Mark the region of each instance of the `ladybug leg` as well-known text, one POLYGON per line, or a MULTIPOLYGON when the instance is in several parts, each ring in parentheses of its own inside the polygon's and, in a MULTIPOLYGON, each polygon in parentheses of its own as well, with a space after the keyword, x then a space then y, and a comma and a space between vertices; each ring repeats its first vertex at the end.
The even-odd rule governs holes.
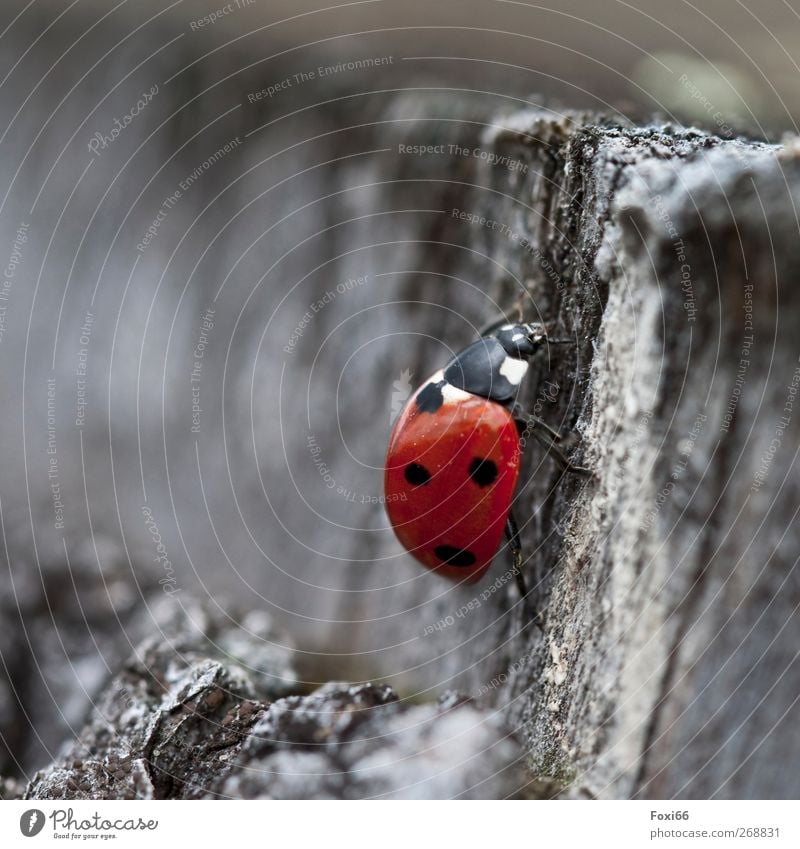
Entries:
POLYGON ((511 511, 506 521, 505 532, 512 555, 512 569, 523 603, 527 608, 533 622, 539 629, 543 631, 542 618, 539 612, 532 607, 528 598, 528 588, 522 570, 523 559, 521 542, 517 522, 511 511))
POLYGON ((514 403, 511 410, 514 419, 521 436, 527 431, 529 433, 537 429, 547 434, 555 442, 559 442, 563 439, 559 432, 547 424, 544 420, 533 414, 526 412, 520 404, 514 403))
POLYGON ((513 512, 510 512, 507 519, 505 529, 505 533, 512 556, 512 569, 521 597, 525 599, 528 592, 524 576, 521 569, 523 561, 522 550, 518 526, 514 517, 513 512))
POLYGON ((570 461, 558 444, 563 440, 560 434, 536 416, 530 415, 520 417, 515 409, 515 419, 522 439, 527 434, 532 435, 550 454, 562 472, 570 472, 585 477, 589 477, 593 474, 590 469, 576 465, 570 461))
POLYGON ((537 441, 546 449, 562 472, 569 472, 584 477, 591 477, 592 473, 590 469, 572 463, 552 438, 545 432, 535 429, 531 433, 537 441))

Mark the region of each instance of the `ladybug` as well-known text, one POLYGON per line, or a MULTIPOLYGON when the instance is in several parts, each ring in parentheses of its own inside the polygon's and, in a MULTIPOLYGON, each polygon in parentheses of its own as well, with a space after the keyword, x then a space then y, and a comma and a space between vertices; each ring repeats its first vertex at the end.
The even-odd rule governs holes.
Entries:
POLYGON ((560 435, 535 416, 524 416, 515 399, 531 358, 548 340, 543 326, 537 323, 509 324, 487 328, 486 334, 459 352, 445 367, 431 376, 411 397, 396 420, 389 442, 384 477, 386 511, 399 541, 423 566, 447 577, 472 584, 487 572, 505 534, 513 556, 513 572, 523 598, 528 593, 521 570, 522 556, 518 528, 511 509, 518 479, 524 435, 530 433, 549 449, 562 470, 588 475, 588 470, 572 464, 558 447, 560 435))

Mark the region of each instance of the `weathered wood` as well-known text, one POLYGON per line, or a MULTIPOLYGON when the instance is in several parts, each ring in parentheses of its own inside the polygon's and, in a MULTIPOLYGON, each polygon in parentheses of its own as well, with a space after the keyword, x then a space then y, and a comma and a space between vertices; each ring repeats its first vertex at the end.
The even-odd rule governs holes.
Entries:
MULTIPOLYGON (((797 386, 798 148, 781 149, 665 126, 631 127, 594 115, 536 110, 518 100, 501 115, 495 97, 431 90, 355 95, 347 99, 280 121, 273 105, 247 110, 236 127, 217 125, 165 173, 128 224, 102 281, 92 342, 91 416, 82 432, 59 430, 63 488, 72 495, 68 574, 61 535, 51 534, 47 481, 27 474, 11 450, 2 491, 14 592, 4 593, 0 721, 6 742, 17 741, 2 767, 23 774, 55 758, 29 792, 54 796, 67 777, 53 747, 79 730, 90 698, 114 699, 104 680, 117 673, 151 619, 136 604, 163 580, 140 509, 149 504, 174 565, 179 599, 163 599, 157 623, 181 617, 182 599, 208 594, 235 620, 250 610, 266 612, 265 642, 297 642, 295 698, 330 680, 390 682, 402 699, 431 702, 415 709, 436 718, 436 698, 450 687, 477 698, 475 747, 502 737, 487 712, 499 707, 515 731, 531 772, 482 789, 488 795, 514 792, 532 777, 556 783, 567 796, 798 796, 797 610, 797 386), (517 506, 535 602, 545 615, 543 632, 526 620, 503 552, 490 576, 476 587, 453 587, 418 569, 393 538, 378 498, 395 383, 408 370, 418 382, 498 311, 519 309, 575 343, 557 346, 531 370, 525 401, 553 426, 578 435, 569 448, 596 472, 591 482, 559 478, 554 465, 532 445, 517 506), (176 182, 221 144, 273 120, 204 177, 143 257, 117 333, 132 248, 176 182), (225 279, 203 365, 204 413, 195 441, 187 382, 199 321, 225 279), (8 497, 30 485, 36 514, 37 550, 30 546, 27 506, 8 497), (307 310, 330 290, 335 292, 293 342, 291 337, 307 310), (190 230, 201 206, 222 192, 211 211, 190 230), (418 145, 441 145, 443 152, 418 153, 418 145), (98 589, 111 574, 117 594, 98 589), (185 232, 184 252, 171 254, 185 232)), ((292 795, 290 777, 279 788, 247 785, 204 760, 202 786, 227 795, 292 795)), ((67 339, 79 328, 98 269, 88 259, 64 311, 67 339)), ((200 107, 148 154, 153 169, 211 118, 200 107)), ((434 783, 424 757, 402 779, 441 796, 474 786, 459 760, 452 785, 434 783)), ((47 207, 31 227, 29 262, 40 259, 54 222, 47 207)), ((72 353, 56 362, 60 410, 72 410, 72 353)), ((41 388, 51 371, 50 351, 29 356, 27 385, 41 388)), ((232 669, 198 637, 192 651, 227 681, 232 669)), ((104 248, 125 213, 113 208, 101 214, 95 238, 104 248)), ((254 741, 252 756, 294 770, 295 749, 260 750, 254 741)), ((181 795, 194 779, 182 766, 179 784, 158 788, 144 765, 154 795, 181 795)), ((26 398, 30 444, 41 425, 41 395, 26 398)), ((60 295, 64 279, 47 268, 39 303, 60 295)), ((316 789, 324 795, 358 795, 364 788, 349 779, 316 789)), ((181 98, 208 85, 197 68, 182 79, 181 98)), ((40 309, 31 321, 35 338, 46 338, 52 315, 40 309)), ((230 686, 236 700, 253 699, 264 708, 276 697, 230 686)), ((21 396, 18 373, 0 376, 9 398, 21 396)), ((267 662, 241 634, 245 665, 267 662)), ((11 327, 3 346, 21 353, 22 336, 11 327)), ((142 702, 142 722, 163 708, 142 702)), ((412 735, 397 744, 404 752, 420 742, 412 735)), ((14 421, 3 445, 19 443, 14 421)), ((239 752, 252 727, 229 744, 239 752)), ((218 91, 242 94, 238 79, 218 91)), ((441 724, 444 743, 457 732, 441 724)))
MULTIPOLYGON (((530 230, 537 247, 554 257, 568 287, 558 309, 559 323, 588 338, 577 349, 577 427, 583 437, 584 460, 596 470, 597 479, 567 504, 572 482, 548 502, 540 482, 531 490, 530 514, 545 513, 526 538, 539 549, 549 597, 547 634, 518 640, 510 656, 531 658, 512 680, 515 713, 526 727, 534 765, 569 782, 569 795, 684 797, 793 796, 798 788, 787 752, 796 752, 796 655, 798 580, 794 567, 797 542, 796 417, 792 406, 798 379, 798 349, 790 328, 795 314, 797 163, 794 153, 741 143, 722 143, 690 131, 578 128, 560 150, 553 189, 538 190, 546 223, 530 230)), ((527 131, 539 136, 543 122, 533 117, 527 131)))
POLYGON ((478 709, 467 700, 450 693, 435 704, 408 706, 386 685, 329 683, 309 695, 278 698, 285 687, 296 682, 286 660, 264 651, 264 627, 259 637, 199 608, 193 608, 176 628, 167 628, 163 638, 147 640, 99 698, 88 722, 50 767, 34 776, 24 795, 36 799, 135 799, 262 798, 276 799, 365 798, 499 798, 532 794, 535 783, 523 768, 520 747, 497 716, 478 709), (234 643, 241 657, 227 653, 234 643), (260 654, 262 663, 251 667, 260 654))

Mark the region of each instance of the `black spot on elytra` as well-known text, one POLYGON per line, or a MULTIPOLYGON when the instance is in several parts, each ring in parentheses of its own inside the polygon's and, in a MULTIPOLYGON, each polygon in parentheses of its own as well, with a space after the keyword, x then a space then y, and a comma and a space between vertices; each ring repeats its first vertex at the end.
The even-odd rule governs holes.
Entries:
POLYGON ((420 486, 428 483, 431 478, 430 472, 422 465, 415 463, 411 463, 406 468, 404 472, 405 479, 411 484, 415 486, 420 486))
POLYGON ((437 383, 431 383, 424 387, 417 396, 416 400, 416 404, 420 412, 434 413, 442 406, 444 399, 442 391, 445 381, 441 381, 437 383))
POLYGON ((480 487, 485 487, 493 483, 496 479, 498 475, 498 470, 496 465, 492 460, 475 457, 472 461, 469 468, 469 474, 473 481, 480 487))
POLYGON ((471 551, 461 549, 447 545, 439 545, 434 550, 435 555, 447 565, 461 567, 467 567, 473 565, 476 561, 476 557, 471 551))

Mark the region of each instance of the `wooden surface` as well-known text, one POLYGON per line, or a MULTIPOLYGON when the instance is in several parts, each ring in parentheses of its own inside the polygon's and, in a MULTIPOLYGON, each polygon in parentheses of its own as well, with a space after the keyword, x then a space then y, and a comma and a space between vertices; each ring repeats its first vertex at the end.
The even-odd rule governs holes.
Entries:
MULTIPOLYGON (((15 289, 17 313, 2 342, 5 354, 27 367, 0 375, 3 397, 17 399, 4 427, 2 501, 10 568, 4 576, 0 720, 7 745, 2 771, 29 776, 81 729, 89 706, 147 631, 150 600, 164 577, 142 508, 150 509, 174 570, 173 614, 180 618, 196 596, 238 623, 252 610, 276 623, 263 642, 290 651, 300 693, 332 680, 389 682, 403 702, 431 702, 453 687, 503 714, 533 775, 576 797, 797 797, 797 683, 798 415, 793 403, 798 355, 798 151, 659 126, 629 126, 619 118, 547 110, 442 86, 354 95, 344 84, 329 105, 285 116, 275 104, 220 115, 201 100, 154 139, 128 183, 131 201, 155 171, 156 183, 131 212, 114 192, 94 222, 92 249, 79 254, 61 322, 62 353, 52 366, 53 313, 78 241, 119 162, 98 159, 75 203, 47 264, 48 241, 87 157, 83 145, 68 150, 30 227, 30 286, 15 289), (395 394, 433 372, 489 318, 519 308, 568 341, 534 364, 523 392, 530 408, 571 438, 571 451, 597 474, 590 483, 559 478, 554 464, 532 445, 517 503, 535 603, 546 620, 535 629, 519 604, 505 551, 482 584, 459 588, 419 569, 395 541, 378 499, 395 394), (55 532, 47 477, 22 452, 22 438, 43 452, 45 381, 56 376, 61 484, 69 497, 67 533, 55 532), (248 140, 196 182, 130 274, 137 244, 164 199, 193 169, 236 135, 248 140), (80 433, 72 425, 76 345, 98 276, 87 423, 80 433), (189 375, 204 313, 216 309, 203 364, 201 432, 193 433, 189 375)), ((3 232, 10 244, 53 160, 29 159, 3 232)), ((260 69, 218 87, 235 104, 275 76, 260 69)), ((185 72, 180 98, 204 91, 219 76, 196 67, 185 72)), ((153 121, 175 110, 171 94, 153 104, 153 121)), ((52 127, 41 143, 59 154, 62 138, 52 127)), ((125 141, 134 150, 142 124, 125 141)))

